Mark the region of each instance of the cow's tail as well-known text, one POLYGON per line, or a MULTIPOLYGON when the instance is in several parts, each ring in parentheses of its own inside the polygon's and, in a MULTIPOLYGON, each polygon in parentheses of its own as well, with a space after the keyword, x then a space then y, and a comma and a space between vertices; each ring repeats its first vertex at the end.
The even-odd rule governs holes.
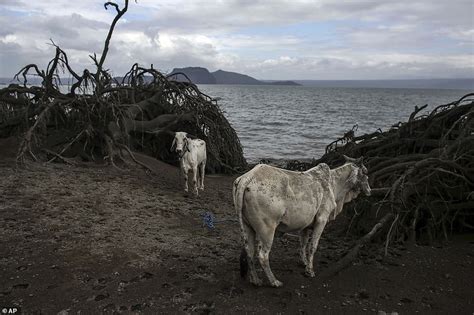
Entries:
POLYGON ((233 199, 235 211, 237 212, 238 217, 241 230, 241 234, 244 242, 244 247, 241 252, 240 259, 240 273, 242 278, 246 277, 248 270, 248 259, 247 252, 245 248, 246 244, 248 244, 248 238, 244 226, 243 212, 243 200, 245 191, 251 179, 251 176, 242 175, 234 181, 233 190, 233 199))
POLYGON ((245 278, 248 272, 249 267, 248 264, 248 257, 247 252, 245 248, 242 248, 240 256, 240 261, 239 259, 240 265, 240 272, 241 278, 245 278))

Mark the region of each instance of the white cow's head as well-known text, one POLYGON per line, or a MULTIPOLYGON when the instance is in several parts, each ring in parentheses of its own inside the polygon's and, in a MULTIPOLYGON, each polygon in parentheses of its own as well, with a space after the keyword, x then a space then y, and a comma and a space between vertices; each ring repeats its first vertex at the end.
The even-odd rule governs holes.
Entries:
POLYGON ((352 186, 352 190, 356 196, 362 191, 366 196, 371 196, 371 189, 368 180, 368 171, 363 162, 363 157, 356 159, 351 158, 344 155, 345 160, 351 163, 355 166, 349 178, 349 182, 350 182, 352 186))
POLYGON ((177 152, 180 158, 182 158, 185 153, 190 151, 189 150, 187 133, 185 132, 176 132, 172 144, 171 149, 172 153, 173 151, 177 152))

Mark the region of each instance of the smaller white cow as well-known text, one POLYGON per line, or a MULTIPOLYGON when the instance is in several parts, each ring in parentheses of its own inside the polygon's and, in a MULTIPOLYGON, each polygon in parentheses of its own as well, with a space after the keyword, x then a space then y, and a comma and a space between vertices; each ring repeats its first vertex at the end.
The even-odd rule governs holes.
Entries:
POLYGON ((304 172, 294 172, 262 164, 256 166, 250 171, 235 180, 233 190, 234 205, 239 217, 244 245, 243 257, 241 255, 241 275, 245 276, 248 268, 250 272, 250 282, 256 285, 261 285, 261 281, 258 276, 254 265, 255 259, 259 262, 272 286, 278 287, 283 284, 275 277, 270 268, 269 256, 276 230, 282 232, 300 232, 300 257, 306 268, 306 275, 314 277, 313 264, 313 257, 318 245, 322 233, 327 222, 334 219, 342 210, 344 204, 356 198, 363 191, 368 197, 371 192, 368 180, 366 167, 362 163, 362 158, 356 160, 346 157, 346 164, 331 170, 327 164, 322 163, 304 172))
POLYGON ((204 181, 206 161, 207 157, 205 141, 200 139, 193 139, 185 132, 176 132, 172 143, 171 150, 176 152, 179 156, 180 168, 185 181, 184 188, 185 192, 188 192, 188 173, 191 169, 193 173, 193 181, 194 193, 198 196, 198 188, 204 191, 204 181))

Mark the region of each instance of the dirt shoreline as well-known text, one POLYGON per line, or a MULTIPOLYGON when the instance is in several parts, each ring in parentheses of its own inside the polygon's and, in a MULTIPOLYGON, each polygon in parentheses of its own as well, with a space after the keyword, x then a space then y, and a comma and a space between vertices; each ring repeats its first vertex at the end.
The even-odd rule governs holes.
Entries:
MULTIPOLYGON (((298 239, 286 236, 276 240, 271 256, 272 269, 285 284, 283 288, 275 289, 269 287, 255 288, 240 279, 238 265, 241 241, 237 224, 231 221, 216 224, 215 231, 203 226, 202 214, 210 210, 218 220, 235 218, 231 193, 233 177, 213 176, 206 177, 206 191, 198 198, 184 195, 178 177, 178 169, 157 161, 152 162, 156 175, 149 175, 134 166, 121 173, 113 168, 92 165, 70 166, 59 164, 29 164, 27 169, 14 169, 12 159, 1 158, 0 163, 0 241, 0 306, 18 305, 26 313, 54 314, 64 310, 71 314, 107 312, 130 313, 278 313, 359 314, 396 311, 401 314, 424 313, 472 314, 474 307, 473 282, 474 238, 472 234, 456 237, 444 247, 391 247, 389 258, 383 259, 381 251, 375 247, 365 249, 354 265, 329 279, 307 278, 298 262, 298 239)), ((337 224, 332 224, 325 232, 315 259, 317 274, 335 262, 355 241, 339 236, 337 224)))

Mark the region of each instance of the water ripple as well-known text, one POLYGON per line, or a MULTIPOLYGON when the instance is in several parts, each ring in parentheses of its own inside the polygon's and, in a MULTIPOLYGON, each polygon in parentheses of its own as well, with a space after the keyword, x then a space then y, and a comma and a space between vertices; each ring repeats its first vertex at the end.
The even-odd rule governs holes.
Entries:
POLYGON ((273 86, 215 85, 199 85, 200 89, 205 93, 214 97, 221 97, 220 105, 239 136, 244 149, 244 154, 250 163, 265 158, 285 159, 294 158, 318 158, 324 153, 326 145, 342 135, 357 123, 359 127, 357 134, 373 132, 379 128, 385 130, 398 121, 406 121, 416 105, 429 104, 427 111, 438 105, 447 103, 457 99, 464 95, 464 91, 454 90, 400 89, 342 88, 329 88, 281 86, 277 88, 273 86))

